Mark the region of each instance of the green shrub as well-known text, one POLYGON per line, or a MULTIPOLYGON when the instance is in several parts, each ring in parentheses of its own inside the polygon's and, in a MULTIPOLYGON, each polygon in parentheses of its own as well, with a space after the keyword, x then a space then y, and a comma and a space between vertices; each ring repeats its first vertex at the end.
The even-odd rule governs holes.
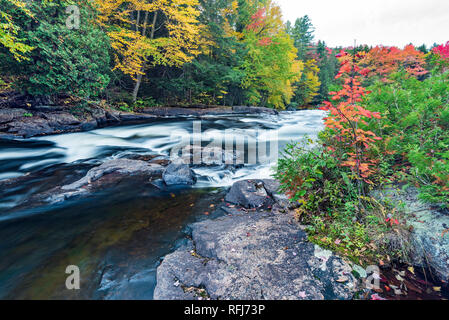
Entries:
MULTIPOLYGON (((379 112, 384 115, 380 125, 384 141, 379 143, 392 155, 386 160, 389 166, 395 168, 394 175, 417 185, 420 189, 420 198, 429 202, 439 204, 443 207, 449 207, 449 165, 448 161, 449 139, 449 73, 435 73, 423 81, 407 77, 403 74, 399 73, 392 76, 394 82, 388 85, 384 83, 377 83, 372 88, 373 93, 367 97, 365 102, 370 110, 379 112)), ((372 127, 372 129, 379 129, 379 127, 372 127)))

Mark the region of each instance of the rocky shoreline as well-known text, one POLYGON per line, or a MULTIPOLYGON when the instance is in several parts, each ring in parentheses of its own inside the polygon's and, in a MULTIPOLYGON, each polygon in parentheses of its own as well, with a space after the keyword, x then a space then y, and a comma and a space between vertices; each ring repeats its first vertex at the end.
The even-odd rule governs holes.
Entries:
POLYGON ((187 117, 199 117, 209 115, 232 114, 254 114, 258 113, 277 114, 277 110, 267 108, 242 106, 228 107, 207 107, 203 106, 191 107, 156 107, 143 109, 138 113, 125 112, 114 110, 106 110, 99 108, 90 109, 90 111, 74 112, 69 108, 65 107, 51 106, 41 106, 39 107, 30 107, 0 108, 0 138, 8 139, 21 138, 27 138, 37 136, 94 130, 93 129, 116 125, 137 124, 150 122, 160 118, 187 117))
MULTIPOLYGON (((378 293, 389 294, 393 299, 404 295, 409 289, 412 295, 441 290, 425 280, 417 279, 412 267, 402 266, 408 271, 400 271, 392 267, 384 266, 378 271, 370 267, 365 269, 309 242, 304 227, 294 219, 293 206, 282 194, 277 193, 277 182, 273 180, 244 180, 235 183, 228 192, 220 209, 226 213, 221 217, 192 224, 187 229, 185 243, 163 259, 157 270, 157 284, 153 298, 161 300, 201 300, 205 299, 222 300, 320 300, 324 299, 339 300, 364 299, 385 300, 378 293), (380 282, 380 287, 368 287, 376 277, 380 282), (383 276, 390 274, 388 280, 383 276)), ((449 250, 447 238, 442 237, 449 221, 449 216, 437 213, 429 206, 418 201, 412 189, 408 193, 390 192, 383 195, 406 203, 406 213, 414 229, 411 234, 412 256, 410 265, 430 271, 429 276, 444 286, 448 283, 449 250)))
POLYGON ((297 223, 289 209, 277 194, 277 183, 273 180, 246 180, 235 183, 226 196, 224 210, 226 214, 220 218, 194 223, 188 229, 188 239, 185 244, 164 258, 157 271, 157 284, 154 295, 155 300, 195 300, 199 299, 238 300, 255 300, 259 299, 278 300, 314 300, 327 299, 350 300, 358 290, 358 281, 353 274, 353 266, 331 252, 323 249, 307 241, 307 236, 302 226, 297 223))

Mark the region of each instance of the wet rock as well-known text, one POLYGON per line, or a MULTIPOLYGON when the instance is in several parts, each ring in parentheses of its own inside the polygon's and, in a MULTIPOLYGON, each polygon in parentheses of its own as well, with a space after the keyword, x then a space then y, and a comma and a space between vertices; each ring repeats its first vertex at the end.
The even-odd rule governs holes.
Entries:
POLYGON ((245 180, 234 183, 234 184, 226 196, 225 200, 231 203, 242 206, 248 209, 251 208, 257 208, 273 204, 273 200, 270 195, 274 192, 273 187, 271 184, 270 180, 245 180))
POLYGON ((121 112, 117 114, 118 118, 122 121, 132 122, 134 121, 138 122, 152 120, 157 118, 156 116, 147 114, 137 113, 131 113, 121 112))
POLYGON ((196 298, 180 289, 189 287, 203 288, 211 299, 253 300, 257 299, 282 300, 351 299, 357 289, 356 280, 351 273, 352 268, 339 257, 308 242, 306 235, 294 221, 290 215, 273 215, 268 212, 265 214, 239 215, 223 217, 215 220, 206 220, 192 225, 192 248, 181 248, 165 257, 157 271, 157 284, 154 294, 154 299, 171 300, 179 300, 196 298))
POLYGON ((187 164, 195 166, 201 166, 228 165, 235 166, 237 167, 239 163, 244 163, 244 154, 238 151, 228 151, 220 147, 214 147, 208 146, 202 147, 195 145, 188 145, 177 150, 172 150, 171 157, 174 163, 181 164, 187 164))
POLYGON ((166 185, 193 185, 197 182, 197 177, 193 171, 188 165, 184 164, 177 164, 173 163, 166 167, 163 173, 162 177, 166 185))
POLYGON ((114 173, 118 173, 122 175, 144 174, 152 176, 161 175, 164 169, 161 165, 150 163, 144 161, 125 159, 114 159, 116 160, 111 160, 104 163, 100 166, 92 169, 87 173, 85 177, 71 184, 67 185, 61 187, 62 190, 76 190, 88 185, 104 176, 108 174, 114 173))
POLYGON ((260 107, 242 106, 234 106, 233 109, 234 112, 238 113, 251 114, 266 113, 276 115, 280 113, 274 109, 260 107))
POLYGON ((35 117, 30 118, 23 118, 19 120, 8 123, 8 133, 13 133, 25 137, 30 137, 38 135, 55 133, 55 130, 49 124, 47 120, 41 118, 35 117))
POLYGON ((428 204, 421 202, 418 198, 418 190, 414 188, 409 188, 405 191, 392 189, 388 189, 376 194, 377 197, 390 198, 392 202, 398 204, 405 212, 407 223, 414 229, 411 233, 411 263, 417 266, 429 267, 440 280, 447 282, 449 281, 449 232, 449 215, 428 204))

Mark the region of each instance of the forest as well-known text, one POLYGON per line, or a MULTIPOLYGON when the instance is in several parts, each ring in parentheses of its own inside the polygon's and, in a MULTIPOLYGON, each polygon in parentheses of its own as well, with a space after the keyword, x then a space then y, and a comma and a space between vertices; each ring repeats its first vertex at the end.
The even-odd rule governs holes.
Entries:
POLYGON ((2 0, 2 17, 5 22, 2 31, 1 64, 2 92, 13 90, 32 96, 37 103, 56 104, 60 101, 76 104, 102 103, 112 107, 132 110, 147 106, 168 105, 255 105, 275 108, 304 107, 318 103, 326 98, 337 67, 337 59, 323 41, 314 42, 313 25, 307 16, 285 26, 278 6, 271 1, 247 0, 199 1, 195 0, 175 1, 162 0, 149 3, 143 1, 36 1, 26 6, 20 0, 2 0), (78 9, 66 12, 67 7, 75 4, 78 9))
MULTIPOLYGON (((30 2, 23 0, 0 0, 0 108, 17 109, 23 122, 36 116, 35 107, 62 108, 74 116, 100 109, 108 113, 140 114, 152 109, 171 107, 210 109, 238 106, 268 108, 275 114, 304 111, 324 112, 323 129, 315 137, 295 136, 282 152, 271 176, 280 184, 279 190, 289 199, 285 211, 292 212, 296 221, 306 225, 307 241, 333 252, 354 264, 388 266, 398 263, 414 278, 416 263, 417 250, 413 235, 421 224, 433 225, 423 233, 438 238, 431 245, 422 239, 428 253, 428 266, 444 284, 448 281, 448 246, 449 227, 446 223, 449 210, 449 43, 436 43, 432 46, 411 43, 404 46, 363 45, 363 39, 358 39, 353 46, 331 47, 316 37, 313 22, 308 15, 285 22, 279 5, 272 0, 43 0, 30 2), (415 216, 422 211, 433 213, 430 217, 415 216), (411 216, 419 220, 417 224, 410 225, 411 216), (401 192, 406 193, 403 203, 399 200, 401 192), (416 190, 416 199, 411 196, 416 190)), ((384 300, 377 294, 404 293, 402 276, 400 289, 386 285, 371 296, 371 300, 384 300)), ((120 147, 139 148, 121 141, 115 148, 97 156, 119 158, 120 147)), ((235 125, 240 119, 228 120, 218 128, 235 125)), ((7 165, 7 171, 30 172, 7 165)), ((217 205, 200 210, 207 216, 217 205)), ((97 188, 87 173, 88 188, 97 188)), ((170 201, 179 195, 171 191, 166 194, 170 201)), ((264 199, 273 195, 265 185, 264 199)), ((440 295, 442 289, 436 285, 431 292, 440 295)), ((160 151, 166 142, 161 142, 154 149, 160 151)), ((0 131, 8 130, 2 119, 0 131)), ((63 193, 61 197, 66 200, 73 194, 63 193)), ((274 210, 275 205, 271 203, 265 209, 274 210)), ((157 158, 157 166, 167 160, 157 158)), ((259 193, 260 184, 252 188, 259 193)), ((252 204, 244 212, 252 210, 252 204)))

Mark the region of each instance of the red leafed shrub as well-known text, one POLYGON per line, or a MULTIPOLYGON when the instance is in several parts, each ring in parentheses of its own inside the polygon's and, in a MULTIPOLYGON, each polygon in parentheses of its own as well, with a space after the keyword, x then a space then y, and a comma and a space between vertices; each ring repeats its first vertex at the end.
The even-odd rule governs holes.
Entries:
POLYGON ((439 55, 440 57, 441 58, 445 60, 449 60, 449 40, 444 46, 443 44, 436 47, 432 50, 433 53, 439 55))
POLYGON ((338 56, 341 61, 341 65, 340 70, 336 78, 344 78, 344 83, 341 90, 337 92, 330 92, 332 102, 326 101, 320 109, 322 110, 329 111, 329 116, 325 120, 326 127, 332 130, 333 136, 328 145, 328 151, 341 158, 341 166, 350 168, 358 179, 362 179, 369 183, 368 179, 374 172, 377 161, 368 157, 366 152, 371 148, 374 142, 382 139, 371 131, 367 131, 362 128, 362 125, 366 125, 368 119, 375 118, 380 119, 381 117, 379 113, 369 111, 361 105, 364 96, 370 93, 363 87, 361 83, 364 70, 358 66, 358 62, 364 58, 364 54, 351 55, 346 52, 341 52, 338 56))

